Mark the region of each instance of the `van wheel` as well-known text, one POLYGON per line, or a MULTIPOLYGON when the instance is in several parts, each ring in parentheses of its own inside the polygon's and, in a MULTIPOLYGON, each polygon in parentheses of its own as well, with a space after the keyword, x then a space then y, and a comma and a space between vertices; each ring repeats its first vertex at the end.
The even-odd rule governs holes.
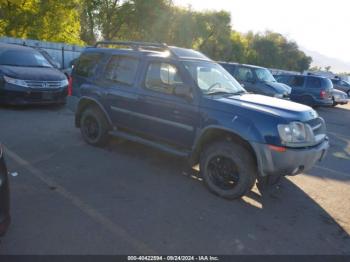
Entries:
POLYGON ((109 129, 109 125, 105 117, 100 110, 93 108, 89 107, 83 111, 82 116, 81 114, 80 128, 83 139, 89 144, 95 146, 99 146, 101 147, 107 144, 109 137, 108 133, 109 129))
POLYGON ((202 154, 200 160, 200 171, 204 181, 209 190, 219 196, 228 199, 233 199, 238 198, 249 192, 254 185, 256 180, 256 164, 252 155, 244 146, 227 141, 221 141, 209 145, 202 154))
POLYGON ((334 96, 332 99, 333 101, 332 107, 333 105, 333 107, 337 106, 337 103, 335 101, 334 96))

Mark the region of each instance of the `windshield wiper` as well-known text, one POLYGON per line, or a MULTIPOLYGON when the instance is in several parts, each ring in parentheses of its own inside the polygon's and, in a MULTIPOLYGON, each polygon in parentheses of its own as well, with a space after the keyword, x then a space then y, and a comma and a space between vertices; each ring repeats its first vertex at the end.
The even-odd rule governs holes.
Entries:
POLYGON ((234 95, 239 95, 248 93, 244 90, 242 90, 232 93, 234 95))
POLYGON ((51 66, 37 65, 27 65, 24 67, 32 67, 45 68, 53 68, 51 66))
POLYGON ((234 92, 222 91, 215 91, 211 92, 205 94, 207 95, 211 95, 224 94, 236 94, 234 92))

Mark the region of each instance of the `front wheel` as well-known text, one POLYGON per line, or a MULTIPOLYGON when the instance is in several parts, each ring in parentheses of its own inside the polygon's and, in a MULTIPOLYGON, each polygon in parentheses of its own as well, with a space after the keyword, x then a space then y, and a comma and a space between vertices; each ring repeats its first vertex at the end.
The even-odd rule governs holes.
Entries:
POLYGON ((249 192, 254 185, 256 180, 256 163, 251 153, 243 146, 227 141, 223 141, 221 142, 216 142, 207 146, 201 156, 200 163, 200 170, 204 181, 209 190, 219 196, 228 199, 233 199, 238 198, 249 192))
POLYGON ((85 141, 89 144, 95 146, 102 146, 106 145, 109 139, 108 130, 109 132, 109 126, 107 121, 105 117, 99 109, 93 108, 88 108, 83 111, 81 116, 80 127, 81 133, 85 141))

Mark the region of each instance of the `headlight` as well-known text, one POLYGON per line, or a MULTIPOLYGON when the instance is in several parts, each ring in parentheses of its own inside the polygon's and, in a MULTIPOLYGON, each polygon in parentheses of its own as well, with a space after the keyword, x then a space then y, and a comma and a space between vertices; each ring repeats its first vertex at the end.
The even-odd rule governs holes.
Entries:
POLYGON ((7 83, 15 85, 24 87, 28 87, 27 83, 23 80, 13 78, 6 76, 4 76, 5 83, 6 81, 7 83))
POLYGON ((63 87, 68 86, 68 80, 66 79, 61 81, 60 87, 63 87))
POLYGON ((314 135, 312 130, 310 126, 306 124, 299 122, 292 122, 286 125, 282 124, 278 125, 278 131, 283 144, 296 145, 312 142, 314 141, 314 135))

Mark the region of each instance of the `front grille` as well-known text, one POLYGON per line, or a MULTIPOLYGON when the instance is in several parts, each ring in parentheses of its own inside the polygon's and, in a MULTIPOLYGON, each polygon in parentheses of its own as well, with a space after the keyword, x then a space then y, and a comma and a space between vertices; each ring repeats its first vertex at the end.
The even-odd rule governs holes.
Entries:
POLYGON ((312 129, 315 136, 316 141, 319 142, 325 138, 326 136, 326 127, 325 122, 322 117, 317 117, 319 118, 316 118, 306 122, 312 129))
POLYGON ((61 81, 39 81, 31 80, 27 80, 25 81, 29 88, 38 89, 50 89, 63 87, 61 85, 61 81))

